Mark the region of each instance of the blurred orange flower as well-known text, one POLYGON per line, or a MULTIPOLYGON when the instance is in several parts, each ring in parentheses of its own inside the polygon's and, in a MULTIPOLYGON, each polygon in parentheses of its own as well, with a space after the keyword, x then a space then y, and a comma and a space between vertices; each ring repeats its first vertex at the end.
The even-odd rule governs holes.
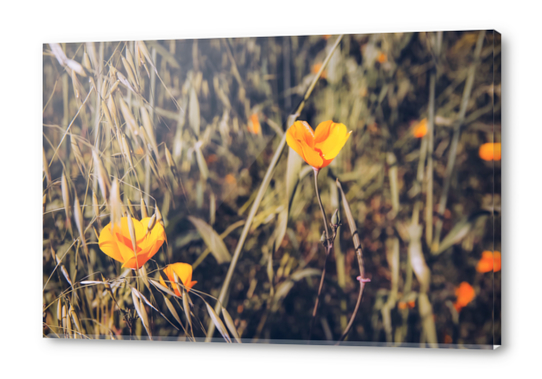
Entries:
POLYGON ((411 309, 415 307, 415 302, 416 301, 412 300, 407 302, 402 301, 398 302, 398 307, 401 311, 402 310, 409 308, 411 309))
POLYGON ((470 284, 466 282, 462 282, 455 290, 456 297, 456 301, 454 304, 455 309, 459 312, 462 308, 469 304, 475 297, 475 292, 473 288, 470 284))
POLYGON ((501 270, 501 254, 497 251, 493 252, 489 251, 483 251, 482 256, 477 265, 476 270, 481 273, 485 273, 495 271, 493 272, 497 272, 501 270))
POLYGON ((378 56, 377 61, 378 59, 378 62, 382 64, 383 63, 387 62, 387 55, 385 53, 381 52, 378 56))
MULTIPOLYGON (((311 71, 313 74, 317 74, 321 68, 322 67, 322 63, 316 63, 312 66, 311 71)), ((326 70, 323 70, 321 76, 321 78, 325 79, 327 76, 326 70)))
POLYGON ((260 134, 261 132, 261 127, 257 113, 255 113, 251 115, 248 125, 248 129, 251 133, 256 134, 260 134))
MULTIPOLYGON (((181 295, 181 289, 177 283, 176 284, 175 275, 181 281, 187 292, 198 282, 196 281, 192 281, 192 267, 190 264, 178 262, 168 265, 163 271, 166 275, 169 281, 174 289, 175 294, 180 297, 181 295)), ((160 283, 165 287, 168 287, 161 275, 159 278, 160 283)))
POLYGON ((111 223, 107 224, 102 230, 99 237, 99 248, 107 255, 123 264, 123 268, 139 269, 150 259, 156 254, 166 239, 166 235, 162 224, 158 222, 154 222, 151 230, 147 233, 148 226, 151 219, 150 217, 144 218, 140 221, 132 218, 133 227, 133 231, 136 240, 133 244, 131 236, 130 229, 127 217, 121 217, 120 229, 118 225, 112 229, 111 223), (134 245, 136 250, 134 253, 134 245))
POLYGON ((319 124, 314 132, 311 127, 306 121, 296 121, 287 131, 287 144, 302 157, 306 163, 318 170, 329 165, 332 161, 339 153, 344 146, 350 135, 345 125, 341 123, 335 123, 330 119, 319 124))
POLYGON ((428 130, 427 125, 427 118, 423 118, 419 123, 415 124, 413 128, 412 129, 412 133, 415 138, 420 138, 424 137, 427 133, 428 130))
POLYGON ((486 161, 493 161, 491 160, 497 161, 501 160, 501 143, 485 143, 480 146, 479 151, 479 157, 486 161))
POLYGON ((234 184, 236 183, 236 179, 234 175, 230 174, 227 174, 225 177, 225 182, 229 184, 234 184))

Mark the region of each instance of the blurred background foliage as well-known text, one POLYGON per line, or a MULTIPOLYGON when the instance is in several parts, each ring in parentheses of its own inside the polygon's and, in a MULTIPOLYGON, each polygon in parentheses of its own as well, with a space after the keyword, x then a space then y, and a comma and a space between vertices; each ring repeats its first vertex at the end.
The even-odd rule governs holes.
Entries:
MULTIPOLYGON (((150 278, 157 278, 158 270, 170 263, 185 262, 194 265, 195 290, 218 297, 247 215, 285 129, 287 119, 322 66, 337 36, 291 36, 225 39, 79 43, 43 46, 43 71, 44 215, 43 219, 44 335, 63 334, 62 305, 77 315, 79 336, 94 338, 125 338, 129 331, 119 307, 129 309, 133 300, 126 286, 113 280, 131 275, 99 250, 96 235, 109 222, 108 187, 117 177, 124 208, 140 220, 142 198, 151 214, 160 209, 168 241, 145 267, 150 278), (102 276, 116 285, 117 305, 102 285, 82 285, 82 280, 102 281, 102 276), (82 209, 78 218, 74 198, 82 209)), ((366 284, 360 309, 347 341, 368 343, 489 345, 500 344, 500 272, 477 270, 484 251, 500 251, 500 159, 483 160, 478 149, 485 143, 500 142, 500 35, 495 32, 464 32, 346 35, 329 61, 299 117, 314 127, 328 118, 345 124, 353 133, 338 157, 320 173, 319 185, 327 215, 342 207, 334 179, 340 178, 356 222, 363 248, 366 284), (459 290, 465 281, 474 291, 473 297, 459 290)), ((309 166, 298 163, 292 168, 287 147, 279 160, 251 226, 223 304, 244 341, 306 340, 324 255, 320 240, 323 227, 309 166), (288 204, 287 182, 295 181, 292 204, 288 204)), ((335 254, 330 260, 313 340, 338 340, 356 302, 358 270, 352 238, 344 220, 335 242, 335 254)), ((154 338, 187 338, 146 304, 154 338)), ((194 312, 205 326, 210 321, 204 305, 194 301, 194 312)), ((158 295, 154 305, 166 314, 169 310, 158 295)), ((195 336, 206 337, 202 329, 195 336)))

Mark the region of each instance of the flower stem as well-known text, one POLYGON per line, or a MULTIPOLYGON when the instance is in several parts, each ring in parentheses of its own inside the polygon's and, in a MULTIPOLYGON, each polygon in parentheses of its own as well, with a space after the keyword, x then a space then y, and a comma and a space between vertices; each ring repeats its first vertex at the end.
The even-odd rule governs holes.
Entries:
POLYGON ((312 332, 314 325, 322 291, 323 287, 324 280, 326 273, 326 268, 328 259, 331 254, 333 247, 332 238, 330 239, 328 224, 326 215, 322 204, 318 187, 318 177, 319 169, 314 168, 314 177, 315 189, 317 198, 320 208, 325 228, 325 240, 324 244, 326 251, 326 255, 324 265, 322 272, 318 290, 317 296, 313 310, 312 315, 310 327, 308 340, 310 340, 312 336, 312 332))
POLYGON ((329 241, 329 233, 327 219, 321 200, 318 185, 318 177, 319 169, 314 168, 314 175, 315 189, 317 198, 321 212, 324 223, 325 228, 326 242, 325 244, 326 248, 329 241))

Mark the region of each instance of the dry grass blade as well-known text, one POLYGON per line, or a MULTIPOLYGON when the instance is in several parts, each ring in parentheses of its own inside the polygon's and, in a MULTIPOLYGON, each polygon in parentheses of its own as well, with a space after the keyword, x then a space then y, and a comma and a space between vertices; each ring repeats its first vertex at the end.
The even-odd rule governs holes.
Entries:
POLYGON ((218 264, 220 264, 231 261, 231 256, 225 245, 223 241, 213 228, 204 221, 198 218, 191 216, 187 217, 194 225, 215 258, 218 264))
POLYGON ((179 330, 166 316, 149 301, 141 292, 134 288, 131 288, 132 292, 133 293, 142 301, 157 312, 170 324, 176 329, 179 330))
POLYGON ((142 196, 140 200, 140 207, 141 219, 147 218, 148 216, 146 203, 145 202, 143 196, 142 196))
POLYGON ((136 120, 127 104, 125 102, 122 98, 123 97, 118 97, 118 102, 120 106, 120 109, 125 121, 128 128, 134 137, 139 135, 138 129, 138 126, 136 120))
POLYGON ((289 148, 286 175, 286 191, 284 204, 285 208, 279 213, 279 221, 277 227, 277 235, 275 243, 275 251, 279 248, 281 243, 283 240, 286 233, 290 207, 298 184, 300 179, 300 174, 302 166, 302 158, 291 148, 289 148))
POLYGON ((164 295, 163 294, 163 298, 166 305, 168 309, 175 319, 179 324, 179 325, 183 326, 183 325, 179 316, 173 305, 169 299, 164 295))
POLYGON ((137 259, 136 253, 137 249, 137 242, 134 224, 132 218, 132 216, 128 213, 126 218, 127 218, 129 232, 132 246, 134 254, 135 257, 136 255, 136 261, 137 259))
POLYGON ((200 112, 199 103, 196 92, 193 87, 190 91, 189 103, 188 116, 190 126, 193 130, 196 136, 199 136, 200 130, 200 112))
POLYGON ((183 308, 186 318, 189 324, 191 329, 192 329, 192 323, 190 313, 190 304, 188 296, 188 294, 184 288, 183 289, 183 294, 182 298, 183 308))
POLYGON ((344 210, 352 237, 357 258, 359 271, 360 275, 358 279, 360 286, 356 303, 354 310, 348 323, 339 340, 339 342, 345 339, 352 327, 356 316, 359 310, 366 281, 363 263, 363 255, 360 238, 354 218, 341 184, 337 178, 336 184, 340 192, 344 210))
POLYGON ((66 224, 72 235, 73 235, 73 233, 70 218, 71 220, 70 211, 70 194, 68 185, 65 173, 63 171, 61 179, 61 190, 63 203, 66 217, 66 224))
POLYGON ((180 298, 174 292, 169 289, 170 288, 165 287, 158 282, 152 279, 149 279, 150 284, 151 284, 159 290, 172 296, 176 298, 180 298))
POLYGON ((154 152, 157 158, 159 157, 159 154, 155 135, 150 116, 147 110, 144 106, 140 107, 141 118, 143 125, 144 129, 154 152))
POLYGON ((197 163, 200 170, 200 172, 202 176, 205 181, 209 176, 209 172, 208 167, 202 152, 201 151, 201 141, 200 141, 195 144, 194 148, 195 150, 197 163))
POLYGON ((131 286, 131 291, 133 303, 137 313, 138 314, 147 333, 150 339, 152 340, 152 335, 150 331, 148 317, 147 313, 137 294, 139 292, 132 287, 131 286))
POLYGON ((111 225, 112 233, 115 228, 121 228, 121 220, 123 212, 122 202, 120 198, 119 185, 118 179, 115 177, 112 184, 111 189, 111 194, 109 203, 110 213, 111 225))
POLYGON ((75 139, 74 139, 72 135, 70 138, 72 151, 75 157, 76 162, 79 168, 82 175, 85 175, 86 171, 87 171, 83 156, 75 139))
POLYGON ((226 342, 230 343, 232 342, 230 337, 224 325, 214 310, 208 303, 204 301, 209 315, 213 323, 226 342))
POLYGON ((83 216, 78 198, 77 199, 77 195, 75 198, 74 205, 74 216, 76 224, 85 252, 88 257, 88 249, 86 241, 84 234, 84 223, 83 216))
POLYGON ((237 343, 241 343, 241 340, 235 327, 235 325, 230 315, 225 308, 222 308, 222 314, 227 327, 230 332, 235 339, 237 343))
POLYGON ((93 149, 92 152, 94 163, 94 169, 102 195, 104 199, 109 199, 109 191, 111 186, 108 175, 104 167, 100 157, 97 151, 93 149))
POLYGON ((51 182, 51 175, 47 161, 45 150, 43 148, 43 169, 47 180, 47 184, 48 186, 51 182))

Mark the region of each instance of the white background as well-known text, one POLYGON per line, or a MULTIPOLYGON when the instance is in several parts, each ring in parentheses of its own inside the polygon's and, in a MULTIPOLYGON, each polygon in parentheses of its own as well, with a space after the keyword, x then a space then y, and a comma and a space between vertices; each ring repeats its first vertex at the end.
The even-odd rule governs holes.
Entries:
POLYGON ((542 50, 540 46, 539 10, 533 8, 536 2, 455 0, 451 1, 326 1, 216 1, 203 3, 175 1, 44 1, 30 2, 3 2, 0 19, 0 213, 0 356, 2 377, 56 378, 125 377, 248 377, 359 378, 399 376, 417 378, 429 375, 440 378, 538 376, 540 357, 538 346, 541 323, 540 275, 541 265, 540 195, 541 191, 540 162, 542 150, 540 102, 542 50), (493 29, 503 34, 503 237, 503 347, 496 351, 425 351, 410 349, 244 345, 240 346, 208 345, 203 344, 52 341, 41 339, 41 254, 41 171, 42 43, 134 39, 160 39, 206 37, 357 33, 430 30, 493 29))

